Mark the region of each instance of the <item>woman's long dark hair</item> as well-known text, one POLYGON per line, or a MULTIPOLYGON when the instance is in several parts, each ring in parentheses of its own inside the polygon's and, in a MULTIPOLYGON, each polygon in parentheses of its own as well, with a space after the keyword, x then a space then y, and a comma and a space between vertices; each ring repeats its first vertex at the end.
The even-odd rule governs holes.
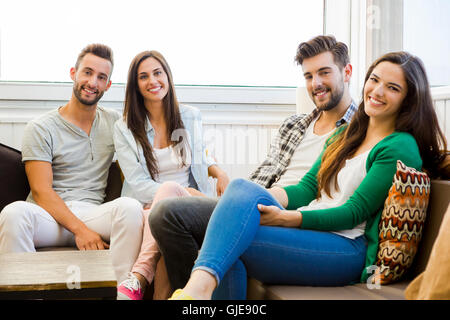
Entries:
MULTIPOLYGON (((153 153, 153 149, 147 137, 146 130, 146 120, 149 115, 144 103, 144 100, 139 90, 138 83, 138 68, 143 61, 149 58, 153 58, 159 61, 168 77, 169 86, 167 95, 163 98, 164 113, 167 129, 168 145, 175 145, 179 143, 184 143, 188 148, 186 138, 179 141, 175 141, 169 140, 175 129, 184 129, 184 125, 181 118, 178 101, 175 93, 173 79, 171 71, 164 57, 158 51, 145 51, 138 54, 131 62, 128 74, 128 78, 126 87, 125 100, 123 115, 128 127, 129 128, 138 144, 142 147, 148 170, 154 181, 159 172, 157 162, 153 153)), ((183 160, 186 155, 181 153, 187 148, 176 148, 180 152, 179 156, 183 160)))
MULTIPOLYGON (((441 166, 447 151, 447 145, 445 136, 441 130, 433 104, 428 81, 424 66, 421 60, 417 57, 403 51, 387 53, 375 61, 368 69, 364 83, 366 83, 376 66, 385 61, 400 65, 407 83, 407 92, 395 122, 395 130, 410 133, 416 140, 423 162, 423 169, 433 178, 442 176, 445 169, 441 166)), ((318 192, 322 189, 330 196, 330 187, 333 179, 344 165, 346 160, 352 157, 365 138, 369 122, 369 118, 364 110, 364 98, 351 122, 342 134, 337 137, 325 151, 322 160, 322 164, 318 174, 318 192)), ((334 185, 338 190, 337 178, 334 185)))

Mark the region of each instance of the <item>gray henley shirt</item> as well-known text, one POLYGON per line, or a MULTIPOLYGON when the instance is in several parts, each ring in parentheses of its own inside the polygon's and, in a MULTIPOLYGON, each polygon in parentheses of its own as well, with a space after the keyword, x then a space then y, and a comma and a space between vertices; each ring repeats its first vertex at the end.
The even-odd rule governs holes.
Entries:
MULTIPOLYGON (((25 129, 22 144, 22 161, 37 160, 51 163, 53 172, 53 188, 63 201, 83 201, 95 204, 101 204, 104 200, 109 169, 114 155, 113 130, 115 121, 120 118, 120 114, 116 111, 97 106, 95 118, 89 135, 78 127, 64 119, 57 110, 53 110, 29 122, 25 129)), ((26 201, 34 202, 31 191, 26 201)))

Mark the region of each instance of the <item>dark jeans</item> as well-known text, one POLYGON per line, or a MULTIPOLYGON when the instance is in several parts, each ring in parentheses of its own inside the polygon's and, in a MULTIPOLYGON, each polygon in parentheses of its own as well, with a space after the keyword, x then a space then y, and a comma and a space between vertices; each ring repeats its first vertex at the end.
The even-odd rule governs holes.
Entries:
POLYGON ((169 280, 173 289, 183 288, 189 279, 194 263, 197 257, 202 244, 210 217, 218 201, 216 198, 198 197, 183 197, 181 198, 170 198, 162 200, 155 205, 149 218, 150 228, 154 237, 158 244, 161 253, 165 260, 169 280))

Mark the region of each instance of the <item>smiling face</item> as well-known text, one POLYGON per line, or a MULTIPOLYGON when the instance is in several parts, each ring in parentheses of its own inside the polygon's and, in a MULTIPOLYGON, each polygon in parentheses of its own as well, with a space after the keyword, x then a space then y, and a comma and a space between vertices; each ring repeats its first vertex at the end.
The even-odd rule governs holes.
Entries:
POLYGON ((73 91, 74 96, 83 104, 89 106, 96 105, 99 100, 103 96, 104 92, 108 90, 111 85, 109 78, 112 68, 111 62, 107 60, 90 53, 89 53, 84 56, 79 65, 78 68, 71 68, 70 73, 71 77, 74 82, 73 91))
MULTIPOLYGON (((332 109, 338 105, 344 95, 345 89, 345 84, 350 78, 347 74, 347 68, 352 68, 348 65, 342 70, 335 62, 331 52, 323 52, 313 57, 304 59, 302 65, 303 70, 306 83, 306 87, 309 94, 314 103, 320 110, 327 111, 332 109)), ((351 75, 351 69, 349 74, 351 75)))
POLYGON ((382 120, 395 120, 395 119, 401 108, 404 100, 407 94, 407 85, 402 68, 398 65, 387 61, 383 61, 374 68, 364 86, 364 110, 369 117, 382 120))
POLYGON ((168 76, 160 62, 156 59, 152 57, 146 59, 139 65, 137 73, 137 80, 139 91, 143 97, 146 103, 160 103, 164 98, 167 94, 169 90, 169 83, 168 76))

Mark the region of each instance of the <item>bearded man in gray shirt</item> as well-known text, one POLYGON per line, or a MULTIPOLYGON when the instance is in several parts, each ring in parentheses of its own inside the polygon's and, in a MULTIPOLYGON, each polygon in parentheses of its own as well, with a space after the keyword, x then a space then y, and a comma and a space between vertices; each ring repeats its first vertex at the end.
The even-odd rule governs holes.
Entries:
POLYGON ((93 43, 82 50, 74 67, 70 69, 70 76, 74 83, 70 101, 65 105, 49 112, 29 122, 25 130, 22 145, 22 156, 31 191, 26 201, 17 201, 6 206, 0 214, 0 253, 13 252, 34 252, 35 248, 51 246, 75 246, 81 250, 102 250, 110 247, 113 265, 118 283, 125 279, 137 257, 142 239, 143 219, 141 203, 134 199, 123 197, 107 203, 103 203, 109 169, 114 155, 114 148, 112 131, 114 122, 121 116, 118 112, 97 106, 98 101, 111 86, 111 75, 113 67, 112 51, 108 46, 93 43))

